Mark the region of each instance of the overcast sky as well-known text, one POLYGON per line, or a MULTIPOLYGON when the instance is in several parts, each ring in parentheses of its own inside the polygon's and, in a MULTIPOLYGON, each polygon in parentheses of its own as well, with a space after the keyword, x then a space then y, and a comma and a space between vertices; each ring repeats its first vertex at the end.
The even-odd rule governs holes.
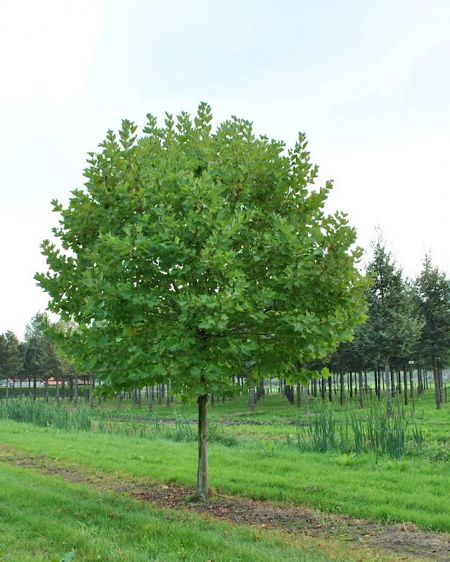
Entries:
POLYGON ((108 128, 117 128, 124 117, 143 124, 147 112, 162 116, 165 111, 194 110, 201 99, 211 104, 217 123, 233 114, 252 120, 257 131, 293 144, 299 130, 308 136, 313 161, 319 163, 322 181, 331 177, 336 182, 328 208, 344 210, 358 231, 360 245, 368 248, 379 224, 387 244, 408 276, 418 274, 425 252, 430 250, 435 263, 450 274, 450 195, 450 1, 378 0, 229 0, 225 1, 79 0, 0 0, 0 112, 2 131, 0 138, 0 333, 10 328, 22 338, 25 325, 38 310, 45 310, 46 297, 33 281, 33 274, 46 266, 38 248, 57 218, 49 211, 52 197, 66 202, 71 190, 83 184, 82 171, 88 151, 95 150, 108 128))

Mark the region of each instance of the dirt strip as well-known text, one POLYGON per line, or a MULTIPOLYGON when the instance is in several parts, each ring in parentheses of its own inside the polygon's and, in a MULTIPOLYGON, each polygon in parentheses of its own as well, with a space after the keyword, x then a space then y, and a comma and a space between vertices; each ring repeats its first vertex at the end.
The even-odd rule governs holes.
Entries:
POLYGON ((329 514, 312 509, 275 504, 267 501, 258 501, 237 496, 212 495, 207 505, 192 501, 193 490, 179 485, 167 485, 124 478, 114 475, 96 472, 87 472, 83 467, 65 466, 44 456, 26 456, 13 449, 0 445, 0 460, 16 465, 37 470, 45 475, 56 475, 72 482, 87 484, 102 491, 112 491, 125 494, 160 507, 205 514, 236 524, 244 524, 263 529, 276 529, 293 534, 301 534, 316 538, 326 538, 344 542, 350 546, 374 549, 393 555, 397 561, 427 560, 439 562, 450 562, 450 534, 446 533, 427 532, 411 524, 389 524, 358 519, 343 515, 329 514))

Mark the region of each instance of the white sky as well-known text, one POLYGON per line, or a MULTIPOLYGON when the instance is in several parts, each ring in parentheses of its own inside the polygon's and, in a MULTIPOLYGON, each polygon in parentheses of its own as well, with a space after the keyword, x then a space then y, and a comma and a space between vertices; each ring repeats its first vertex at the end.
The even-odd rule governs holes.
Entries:
POLYGON ((359 244, 368 248, 379 224, 387 244, 408 276, 418 274, 425 251, 431 251, 435 263, 450 274, 449 244, 450 112, 450 2, 446 0, 316 0, 227 0, 156 1, 152 0, 0 0, 0 115, 3 133, 0 140, 0 333, 10 328, 22 337, 26 322, 46 305, 46 297, 36 286, 32 275, 46 266, 38 248, 56 220, 49 210, 52 197, 65 201, 71 190, 82 185, 82 173, 87 151, 94 150, 109 128, 117 128, 124 117, 143 123, 147 112, 162 116, 164 111, 194 110, 201 99, 212 105, 216 123, 233 114, 253 120, 257 131, 293 143, 299 130, 307 133, 313 160, 320 165, 322 179, 333 178, 336 184, 330 199, 330 208, 346 211, 359 234, 359 244))

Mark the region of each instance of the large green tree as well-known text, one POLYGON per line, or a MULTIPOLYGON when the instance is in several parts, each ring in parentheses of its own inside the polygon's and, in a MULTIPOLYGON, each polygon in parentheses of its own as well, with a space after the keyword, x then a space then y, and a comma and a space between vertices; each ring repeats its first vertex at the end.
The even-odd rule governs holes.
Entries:
POLYGON ((243 372, 248 361, 253 361, 259 373, 284 371, 327 355, 341 341, 349 339, 356 325, 362 320, 364 283, 355 266, 361 252, 353 247, 356 235, 343 214, 326 215, 323 208, 332 183, 317 190, 311 189, 318 171, 312 163, 303 134, 290 151, 281 142, 255 136, 250 122, 232 117, 212 132, 210 106, 201 103, 193 120, 184 112, 174 119, 168 114, 161 128, 150 114, 140 139, 135 125, 125 120, 117 136, 110 130, 98 153, 89 154, 85 189, 74 190, 67 208, 54 201, 54 210, 60 214, 60 226, 54 230, 56 240, 42 243, 49 271, 36 277, 40 285, 50 294, 50 309, 77 325, 70 335, 70 342, 84 368, 101 376, 107 386, 117 389, 169 380, 173 389, 197 397, 199 413, 199 461, 197 488, 199 498, 207 497, 206 403, 208 394, 228 390, 231 376, 243 372))

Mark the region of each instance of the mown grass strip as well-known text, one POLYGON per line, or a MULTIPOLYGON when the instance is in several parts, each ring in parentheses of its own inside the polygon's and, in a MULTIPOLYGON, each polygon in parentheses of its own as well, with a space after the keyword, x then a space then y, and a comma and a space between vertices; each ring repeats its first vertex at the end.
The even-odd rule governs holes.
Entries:
MULTIPOLYGON (((314 507, 326 511, 333 511, 363 518, 400 522, 411 522, 427 529, 450 531, 450 472, 446 463, 430 463, 420 459, 398 461, 385 459, 380 460, 370 455, 357 456, 303 453, 284 447, 268 449, 261 445, 228 448, 214 443, 210 448, 211 486, 221 492, 254 498, 314 507)), ((3 420, 0 424, 0 443, 12 446, 34 455, 42 454, 64 462, 129 477, 194 486, 196 467, 196 444, 154 440, 150 441, 117 435, 106 435, 81 432, 69 432, 3 420)))
POLYGON ((278 533, 261 531, 247 527, 237 527, 202 517, 152 508, 139 502, 113 494, 99 493, 80 485, 70 484, 56 477, 45 477, 25 469, 12 467, 2 462, 0 466, 0 559, 9 562, 45 562, 62 560, 64 553, 75 552, 74 562, 148 562, 152 561, 167 562, 177 561, 192 562, 210 561, 219 562, 277 562, 281 561, 316 562, 370 560, 389 560, 389 557, 361 551, 351 552, 348 548, 326 541, 316 541, 306 538, 300 540, 278 533))

